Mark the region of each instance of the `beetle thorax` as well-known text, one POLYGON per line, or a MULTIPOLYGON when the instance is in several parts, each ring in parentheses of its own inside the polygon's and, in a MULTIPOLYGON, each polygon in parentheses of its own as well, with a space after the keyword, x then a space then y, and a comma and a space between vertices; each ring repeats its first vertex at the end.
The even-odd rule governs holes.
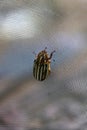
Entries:
POLYGON ((46 50, 42 51, 38 54, 37 59, 38 63, 42 63, 42 64, 48 61, 49 57, 46 51, 44 51, 46 50))

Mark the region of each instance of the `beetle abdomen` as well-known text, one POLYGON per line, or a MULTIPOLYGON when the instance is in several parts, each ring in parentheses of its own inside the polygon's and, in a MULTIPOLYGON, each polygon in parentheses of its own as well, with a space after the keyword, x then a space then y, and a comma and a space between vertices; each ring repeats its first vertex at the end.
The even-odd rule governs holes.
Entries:
POLYGON ((34 63, 33 72, 34 77, 38 80, 41 81, 45 80, 49 73, 48 64, 40 64, 34 63))

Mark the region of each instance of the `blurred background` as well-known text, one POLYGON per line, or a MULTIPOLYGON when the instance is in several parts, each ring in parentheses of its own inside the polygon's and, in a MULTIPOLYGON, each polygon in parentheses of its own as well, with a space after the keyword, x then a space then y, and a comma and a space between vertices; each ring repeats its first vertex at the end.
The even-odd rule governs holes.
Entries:
POLYGON ((87 0, 17 0, 0 0, 0 130, 87 130, 87 42, 87 0), (51 63, 51 75, 47 79, 42 82, 35 80, 32 73, 33 66, 33 62, 35 58, 34 51, 37 55, 43 48, 47 47, 47 52, 50 54, 54 49, 56 52, 53 56, 51 63), (53 58, 55 61, 54 63, 53 58))

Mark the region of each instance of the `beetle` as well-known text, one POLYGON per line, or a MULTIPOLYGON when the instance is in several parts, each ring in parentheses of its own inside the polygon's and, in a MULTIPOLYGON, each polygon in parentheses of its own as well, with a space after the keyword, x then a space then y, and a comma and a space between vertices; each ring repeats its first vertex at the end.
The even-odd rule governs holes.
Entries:
POLYGON ((42 81, 46 79, 50 73, 51 71, 50 65, 52 56, 54 55, 52 54, 56 51, 55 50, 50 53, 50 54, 49 56, 46 50, 47 48, 46 46, 45 49, 38 53, 37 57, 35 53, 34 52, 36 59, 35 57, 33 68, 33 75, 37 80, 42 81))

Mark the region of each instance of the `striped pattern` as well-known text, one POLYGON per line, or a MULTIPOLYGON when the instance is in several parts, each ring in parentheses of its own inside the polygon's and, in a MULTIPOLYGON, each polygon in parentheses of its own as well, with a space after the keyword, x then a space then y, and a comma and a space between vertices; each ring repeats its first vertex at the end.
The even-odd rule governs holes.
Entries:
POLYGON ((33 75, 37 80, 42 81, 46 79, 46 78, 49 74, 49 64, 48 63, 44 63, 42 64, 37 62, 37 60, 34 61, 33 71, 33 75))
POLYGON ((42 50, 42 51, 38 53, 37 57, 34 61, 33 71, 33 75, 37 80, 41 81, 45 80, 50 73, 50 69, 51 71, 50 66, 51 61, 50 61, 52 57, 52 56, 55 51, 51 52, 50 57, 48 54, 46 50, 42 50))

